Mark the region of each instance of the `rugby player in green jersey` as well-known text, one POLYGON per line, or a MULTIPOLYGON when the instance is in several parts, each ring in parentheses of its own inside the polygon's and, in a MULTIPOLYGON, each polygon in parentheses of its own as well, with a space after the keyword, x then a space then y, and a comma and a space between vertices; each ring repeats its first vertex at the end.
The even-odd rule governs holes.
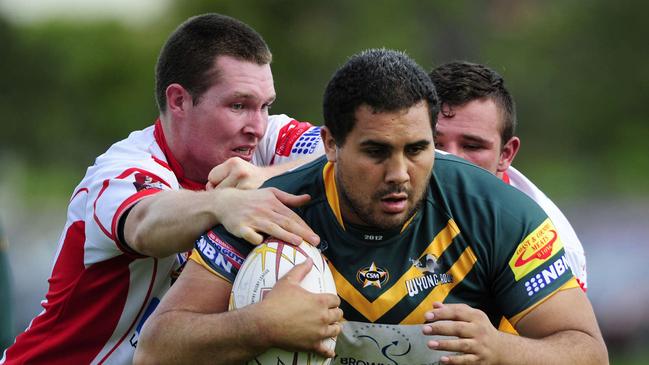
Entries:
POLYGON ((338 334, 335 364, 370 363, 419 364, 607 364, 607 352, 590 303, 567 266, 562 241, 548 217, 536 203, 485 170, 456 157, 434 153, 433 133, 440 105, 432 83, 425 71, 403 53, 387 50, 369 50, 353 57, 337 71, 325 90, 323 139, 327 156, 265 183, 291 193, 312 195, 309 203, 295 210, 327 244, 320 244, 335 277, 339 302, 324 294, 307 293, 296 284, 310 268, 310 263, 297 265, 261 302, 227 313, 231 284, 241 261, 252 247, 218 226, 198 239, 189 264, 145 326, 138 348, 137 361, 174 362, 242 363, 272 347, 334 355, 323 348, 320 340, 338 334), (289 302, 321 303, 311 323, 282 322, 289 302), (497 331, 496 326, 503 315, 514 325, 520 336, 497 331), (341 308, 345 316, 340 335, 339 317, 341 308), (312 328, 319 328, 321 336, 314 338, 312 328), (310 325, 309 336, 299 330, 310 325))

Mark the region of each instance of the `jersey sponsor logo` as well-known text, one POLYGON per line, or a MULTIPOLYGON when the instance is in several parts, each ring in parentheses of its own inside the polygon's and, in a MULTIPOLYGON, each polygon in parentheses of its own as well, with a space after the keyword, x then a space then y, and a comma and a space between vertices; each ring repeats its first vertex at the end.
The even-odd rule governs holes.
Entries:
POLYGON ((362 284, 364 288, 370 286, 380 288, 388 281, 390 276, 387 270, 378 267, 373 261, 370 266, 358 270, 356 277, 358 282, 362 284))
POLYGON ((320 141, 320 127, 313 127, 310 123, 293 120, 292 121, 280 129, 276 146, 275 153, 277 155, 286 157, 292 154, 312 154, 320 141))
POLYGON ((135 182, 134 180, 133 184, 138 192, 142 190, 149 189, 153 189, 162 190, 164 187, 163 183, 152 176, 141 173, 136 173, 134 176, 135 182))
POLYGON ((313 154, 321 140, 320 131, 320 127, 312 127, 310 130, 300 136, 296 142, 291 150, 291 154, 313 154))
POLYGON ((539 273, 533 276, 525 282, 525 288, 528 296, 532 296, 564 275, 565 273, 570 271, 565 255, 562 255, 550 265, 539 273))
POLYGON ((196 243, 196 247, 203 257, 207 261, 215 268, 220 268, 229 274, 233 273, 233 269, 239 270, 245 258, 233 247, 219 238, 213 231, 210 231, 198 239, 196 243))
POLYGON ((453 283, 453 276, 447 272, 441 272, 441 267, 436 256, 432 254, 427 254, 418 259, 410 259, 414 267, 420 270, 423 274, 422 276, 404 281, 409 295, 411 297, 423 292, 427 291, 440 285, 453 283))
POLYGON ((525 258, 526 254, 526 251, 521 252, 516 259, 514 266, 516 267, 520 267, 535 259, 545 260, 551 255, 554 242, 555 242, 558 237, 557 233, 554 229, 549 231, 552 235, 549 241, 539 248, 532 254, 525 258))
POLYGON ((518 245, 513 256, 509 261, 509 265, 513 272, 516 282, 540 266, 553 256, 563 248, 563 244, 549 218, 548 218, 518 245))
POLYGON ((434 273, 439 270, 440 266, 438 262, 438 258, 433 254, 427 254, 418 259, 409 259, 413 264, 413 266, 417 268, 424 273, 434 273))
POLYGON ((344 365, 397 365, 406 364, 407 357, 413 349, 413 345, 410 340, 407 334, 403 333, 399 326, 370 323, 354 329, 353 338, 353 349, 347 349, 354 353, 355 356, 344 355, 336 357, 334 363, 344 365))

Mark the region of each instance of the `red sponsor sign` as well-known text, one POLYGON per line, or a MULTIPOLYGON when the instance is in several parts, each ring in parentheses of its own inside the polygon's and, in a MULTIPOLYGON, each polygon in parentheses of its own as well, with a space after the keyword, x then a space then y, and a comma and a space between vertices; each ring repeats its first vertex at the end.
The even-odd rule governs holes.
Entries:
POLYGON ((541 224, 519 244, 509 262, 511 268, 517 281, 538 267, 562 249, 563 245, 550 219, 547 219, 541 224))

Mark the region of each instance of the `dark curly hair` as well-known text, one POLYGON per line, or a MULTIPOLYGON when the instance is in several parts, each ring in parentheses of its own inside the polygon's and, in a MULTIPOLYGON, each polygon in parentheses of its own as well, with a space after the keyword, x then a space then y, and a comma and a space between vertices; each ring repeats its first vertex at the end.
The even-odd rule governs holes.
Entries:
POLYGON ((505 86, 504 79, 495 71, 483 65, 462 61, 455 61, 440 66, 431 71, 429 75, 435 86, 442 106, 442 114, 446 116, 453 116, 453 106, 460 106, 477 99, 486 98, 491 98, 500 109, 502 116, 501 136, 503 144, 514 136, 517 122, 514 100, 505 86))
POLYGON ((218 78, 218 72, 208 74, 214 64, 216 57, 224 55, 251 62, 261 65, 271 63, 272 55, 265 41, 255 30, 237 19, 214 13, 193 16, 180 25, 171 35, 161 50, 156 67, 156 99, 160 112, 164 113, 167 105, 166 96, 166 88, 173 83, 177 83, 187 89, 196 103, 202 95, 218 78))
POLYGON ((384 49, 370 49, 353 56, 340 68, 336 71, 325 90, 323 104, 324 123, 331 133, 337 145, 343 145, 347 135, 355 126, 355 113, 358 107, 365 104, 377 112, 402 110, 423 101, 427 103, 431 121, 431 128, 435 127, 439 110, 439 102, 432 82, 424 70, 413 60, 402 52, 384 49))

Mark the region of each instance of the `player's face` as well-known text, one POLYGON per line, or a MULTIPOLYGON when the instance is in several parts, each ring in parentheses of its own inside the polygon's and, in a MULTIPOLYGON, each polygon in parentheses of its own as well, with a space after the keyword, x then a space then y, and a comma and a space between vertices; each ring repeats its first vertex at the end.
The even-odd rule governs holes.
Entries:
POLYGON ((185 171, 189 177, 190 172, 201 180, 205 180, 210 170, 214 167, 232 157, 239 157, 249 162, 257 145, 266 130, 269 107, 276 97, 271 69, 269 64, 260 65, 227 56, 218 56, 213 70, 218 70, 219 75, 214 84, 202 95, 188 108, 184 126, 181 130, 187 154, 181 161, 190 161, 189 166, 195 166, 196 171, 185 171))
POLYGON ((433 135, 427 103, 421 102, 410 108, 396 112, 373 112, 371 108, 364 106, 359 107, 355 113, 356 125, 348 135, 342 146, 336 146, 327 130, 324 134, 328 160, 335 162, 335 173, 342 215, 347 222, 382 229, 389 229, 401 227, 412 215, 419 206, 427 188, 434 161, 433 142, 433 135))
POLYGON ((496 103, 488 97, 471 101, 463 105, 451 107, 452 116, 445 116, 441 111, 438 115, 438 120, 435 135, 435 147, 463 158, 472 162, 499 176, 508 168, 518 149, 518 137, 513 137, 515 146, 510 145, 511 140, 503 147, 501 135, 502 115, 496 103))

